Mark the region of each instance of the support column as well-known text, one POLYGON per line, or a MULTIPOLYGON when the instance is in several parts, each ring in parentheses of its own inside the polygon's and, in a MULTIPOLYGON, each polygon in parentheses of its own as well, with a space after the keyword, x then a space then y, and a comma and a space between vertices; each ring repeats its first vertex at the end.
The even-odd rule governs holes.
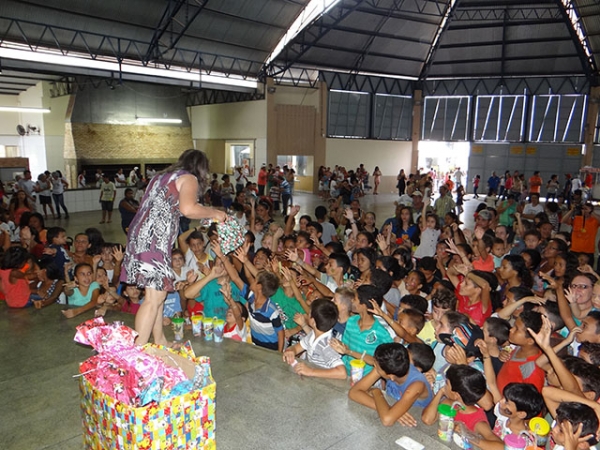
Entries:
POLYGON ((277 121, 275 99, 274 95, 276 88, 272 77, 267 78, 265 95, 267 107, 266 106, 267 120, 267 130, 266 134, 267 139, 266 148, 266 164, 272 163, 275 167, 277 160, 277 121))
POLYGON ((410 173, 416 173, 418 166, 419 153, 418 148, 421 132, 422 122, 423 90, 414 90, 413 95, 412 125, 412 131, 411 140, 412 144, 410 173))
POLYGON ((582 160, 582 166, 592 166, 593 159, 594 139, 595 129, 600 107, 600 86, 595 86, 590 89, 589 101, 587 105, 586 123, 584 129, 584 135, 585 153, 582 160))

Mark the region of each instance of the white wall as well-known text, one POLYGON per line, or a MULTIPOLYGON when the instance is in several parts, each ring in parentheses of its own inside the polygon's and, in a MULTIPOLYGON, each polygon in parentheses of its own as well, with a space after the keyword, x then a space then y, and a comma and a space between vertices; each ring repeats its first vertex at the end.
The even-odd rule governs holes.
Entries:
POLYGON ((64 171, 65 167, 64 158, 65 126, 66 116, 71 96, 64 96, 53 98, 50 97, 50 84, 47 82, 43 82, 43 106, 51 109, 51 114, 44 114, 43 120, 44 126, 44 136, 46 155, 48 170, 59 170, 64 171))
MULTIPOLYGON (((410 172, 411 162, 411 142, 401 141, 385 141, 350 139, 341 139, 327 138, 326 143, 326 165, 332 168, 336 165, 342 165, 348 170, 354 170, 362 163, 368 172, 372 174, 375 166, 379 166, 382 176, 379 192, 385 193, 396 192, 396 177, 400 169, 404 168, 406 172, 410 172)), ((373 185, 372 178, 369 184, 373 185)))
POLYGON ((320 98, 318 89, 287 86, 275 86, 275 92, 266 94, 274 97, 275 104, 299 105, 306 106, 314 106, 318 111, 320 108, 320 98))
POLYGON ((192 130, 192 139, 229 139, 233 140, 240 139, 266 139, 267 127, 267 107, 265 99, 259 101, 195 106, 188 109, 192 130))

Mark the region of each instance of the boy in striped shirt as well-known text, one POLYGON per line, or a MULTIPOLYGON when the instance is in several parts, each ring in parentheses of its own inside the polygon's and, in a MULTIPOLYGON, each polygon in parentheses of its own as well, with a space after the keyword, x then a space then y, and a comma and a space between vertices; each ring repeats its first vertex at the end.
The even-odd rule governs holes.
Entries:
POLYGON ((301 341, 285 351, 283 357, 285 362, 293 366, 295 373, 306 376, 336 379, 346 379, 346 370, 340 355, 329 345, 332 335, 332 330, 338 319, 338 308, 331 300, 321 298, 314 301, 311 305, 310 317, 308 321, 311 331, 301 341), (307 360, 311 365, 296 361, 295 356, 306 351, 307 360))
POLYGON ((270 298, 277 290, 279 286, 279 279, 274 273, 265 271, 260 273, 250 286, 251 292, 248 298, 248 310, 250 318, 250 324, 252 341, 255 345, 281 352, 283 352, 285 337, 284 330, 278 307, 270 298))

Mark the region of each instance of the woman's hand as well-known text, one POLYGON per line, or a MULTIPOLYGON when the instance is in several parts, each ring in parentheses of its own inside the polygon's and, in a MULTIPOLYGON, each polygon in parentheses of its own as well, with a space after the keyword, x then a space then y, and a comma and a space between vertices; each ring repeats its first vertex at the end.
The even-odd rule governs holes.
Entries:
POLYGON ((223 222, 226 220, 228 216, 226 212, 224 211, 219 210, 215 209, 215 213, 213 217, 213 218, 219 222, 223 222))

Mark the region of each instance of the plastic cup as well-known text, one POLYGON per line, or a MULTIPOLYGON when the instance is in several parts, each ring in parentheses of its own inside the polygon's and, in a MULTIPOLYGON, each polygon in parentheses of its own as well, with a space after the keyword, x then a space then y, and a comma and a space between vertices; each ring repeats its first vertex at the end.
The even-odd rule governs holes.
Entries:
POLYGON ((175 341, 182 341, 184 337, 184 327, 185 319, 183 318, 174 318, 173 317, 172 322, 174 333, 174 337, 175 341))
POLYGON ((535 435, 536 439, 536 443, 537 447, 545 448, 547 443, 550 430, 550 425, 545 419, 538 417, 534 417, 529 422, 529 428, 531 432, 535 435))
POLYGON ((202 322, 203 322, 204 341, 212 341, 213 339, 213 318, 210 318, 204 317, 202 322))
POLYGON ((518 435, 509 434, 504 438, 505 450, 523 450, 527 447, 527 442, 525 438, 518 435))
POLYGON ((214 337, 214 341, 218 343, 222 342, 223 340, 224 329, 225 321, 220 319, 213 319, 214 337))
POLYGON ((192 325, 193 336, 198 337, 202 336, 203 322, 203 316, 201 315, 193 315, 191 319, 192 325))
POLYGON ((439 419, 438 424, 438 438, 445 442, 452 442, 454 430, 454 418, 457 413, 455 409, 453 409, 451 405, 443 404, 438 406, 439 419))
POLYGON ((365 364, 364 360, 358 359, 354 359, 350 361, 351 373, 351 386, 355 385, 358 381, 362 379, 364 372, 365 364))

